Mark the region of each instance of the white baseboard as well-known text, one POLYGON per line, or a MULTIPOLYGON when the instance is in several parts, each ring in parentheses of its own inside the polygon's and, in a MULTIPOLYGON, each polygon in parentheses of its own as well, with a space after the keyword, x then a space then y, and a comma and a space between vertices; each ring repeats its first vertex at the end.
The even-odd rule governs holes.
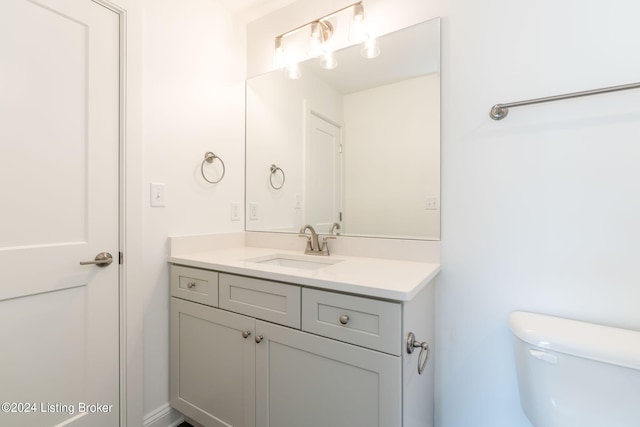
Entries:
POLYGON ((167 404, 160 407, 144 416, 143 423, 143 427, 176 427, 184 421, 182 414, 175 410, 167 403, 167 404))

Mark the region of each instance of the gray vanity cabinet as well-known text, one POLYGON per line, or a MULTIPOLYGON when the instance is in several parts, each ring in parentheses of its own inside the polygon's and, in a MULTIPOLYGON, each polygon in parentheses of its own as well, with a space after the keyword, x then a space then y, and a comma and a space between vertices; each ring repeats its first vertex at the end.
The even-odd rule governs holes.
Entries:
POLYGON ((255 340, 243 338, 243 332, 255 330, 255 319, 177 298, 171 298, 171 344, 170 357, 171 405, 182 413, 206 426, 255 426, 255 340))
POLYGON ((257 335, 265 337, 256 347, 256 427, 308 427, 347 426, 352 427, 401 426, 401 358, 264 322, 257 321, 257 335))
MULTIPOLYGON (((422 401, 407 414, 406 400, 410 384, 426 383, 415 378, 415 358, 402 357, 403 324, 408 318, 403 312, 401 303, 304 287, 297 285, 174 265, 172 269, 171 328, 171 405, 189 418, 207 427, 229 426, 238 427, 352 427, 428 425, 420 412, 427 402, 422 401), (208 294, 217 290, 219 306, 211 306, 212 296, 203 304, 202 289, 208 294), (408 416, 420 415, 415 423, 407 424, 408 416), (198 302, 190 301, 191 291, 198 302), (195 279, 198 284, 188 287, 195 279)), ((416 390, 423 399, 426 393, 416 390)))

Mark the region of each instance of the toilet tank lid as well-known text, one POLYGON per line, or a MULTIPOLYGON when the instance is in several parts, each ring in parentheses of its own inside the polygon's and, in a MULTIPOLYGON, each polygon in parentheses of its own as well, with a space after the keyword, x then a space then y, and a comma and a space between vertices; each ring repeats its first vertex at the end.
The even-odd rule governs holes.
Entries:
POLYGON ((631 330, 612 327, 540 314, 525 312, 512 312, 509 317, 509 324, 514 335, 526 342, 535 346, 576 356, 630 368, 640 370, 640 331, 631 330))

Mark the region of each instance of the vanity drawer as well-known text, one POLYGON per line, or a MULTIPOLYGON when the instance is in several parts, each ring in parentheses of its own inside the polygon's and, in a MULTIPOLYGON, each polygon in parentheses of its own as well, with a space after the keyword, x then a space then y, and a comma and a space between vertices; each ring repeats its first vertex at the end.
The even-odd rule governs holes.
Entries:
POLYGON ((219 296, 220 308, 247 315, 275 323, 295 328, 300 328, 300 311, 301 291, 299 286, 229 274, 221 273, 219 281, 219 296))
POLYGON ((177 297, 212 306, 218 306, 218 273, 213 271, 205 270, 181 266, 171 265, 171 295, 177 297))
POLYGON ((302 294, 302 329, 312 333, 347 342, 394 355, 401 355, 401 304, 319 290, 304 288, 302 294))

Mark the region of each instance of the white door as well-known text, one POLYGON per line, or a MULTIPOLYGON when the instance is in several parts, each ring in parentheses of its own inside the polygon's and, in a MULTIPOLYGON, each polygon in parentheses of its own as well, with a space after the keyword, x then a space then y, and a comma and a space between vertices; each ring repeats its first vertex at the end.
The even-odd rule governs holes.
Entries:
POLYGON ((305 167, 305 223, 310 224, 319 232, 326 233, 334 222, 340 222, 341 176, 341 164, 340 157, 341 145, 340 128, 311 112, 310 117, 310 132, 307 145, 305 167))
POLYGON ((1 399, 0 426, 117 426, 119 422, 119 195, 119 15, 90 0, 2 0, 0 7, 0 344, 0 391, 1 399), (114 261, 110 266, 80 265, 80 261, 91 261, 100 252, 112 253, 114 261))

